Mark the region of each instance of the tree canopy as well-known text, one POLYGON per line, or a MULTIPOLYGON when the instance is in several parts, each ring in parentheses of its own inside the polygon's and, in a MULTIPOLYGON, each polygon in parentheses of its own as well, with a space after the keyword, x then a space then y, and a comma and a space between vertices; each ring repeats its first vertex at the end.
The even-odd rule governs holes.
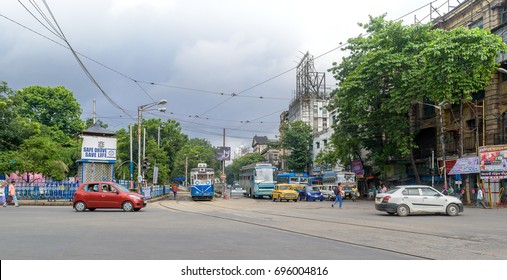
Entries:
POLYGON ((289 153, 285 158, 287 168, 292 171, 303 172, 309 172, 309 168, 312 161, 312 130, 309 125, 302 121, 298 120, 298 121, 291 122, 281 128, 281 146, 289 151, 289 153))
POLYGON ((331 152, 344 166, 362 150, 368 151, 368 159, 381 168, 392 158, 405 159, 415 146, 413 141, 414 135, 410 129, 409 112, 417 101, 428 100, 435 103, 446 102, 454 103, 463 98, 471 98, 470 94, 484 89, 489 82, 492 73, 498 66, 494 59, 498 52, 506 52, 506 47, 499 37, 485 30, 458 28, 449 31, 434 29, 429 25, 404 25, 400 22, 388 21, 384 20, 384 16, 374 18, 370 17, 369 23, 360 25, 366 30, 368 35, 349 39, 345 48, 350 54, 339 64, 335 62, 330 70, 339 82, 339 87, 333 92, 330 110, 336 110, 337 116, 331 141, 334 148, 331 152))

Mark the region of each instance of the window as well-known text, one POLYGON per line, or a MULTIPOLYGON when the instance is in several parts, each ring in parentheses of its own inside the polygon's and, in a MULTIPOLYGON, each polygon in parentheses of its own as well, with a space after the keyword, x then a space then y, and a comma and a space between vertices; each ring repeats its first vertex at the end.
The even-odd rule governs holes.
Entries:
POLYGON ((328 125, 327 122, 327 118, 323 118, 323 126, 325 129, 328 125))
POLYGON ((319 149, 320 149, 320 142, 316 142, 316 148, 319 149))
POLYGON ((438 195, 438 193, 432 189, 428 188, 421 188, 422 194, 422 195, 429 196, 434 196, 438 195))
POLYGON ((328 146, 327 145, 327 139, 326 139, 322 141, 324 142, 323 143, 324 147, 328 146))
POLYGON ((406 188, 406 189, 402 191, 403 196, 404 195, 419 196, 419 189, 415 188, 406 188))
POLYGON ((469 29, 478 28, 483 29, 484 25, 483 27, 483 18, 480 18, 480 19, 473 22, 469 25, 469 29))
POLYGON ((502 6, 501 9, 500 13, 501 13, 500 17, 501 19, 501 23, 503 23, 507 22, 507 6, 502 6))

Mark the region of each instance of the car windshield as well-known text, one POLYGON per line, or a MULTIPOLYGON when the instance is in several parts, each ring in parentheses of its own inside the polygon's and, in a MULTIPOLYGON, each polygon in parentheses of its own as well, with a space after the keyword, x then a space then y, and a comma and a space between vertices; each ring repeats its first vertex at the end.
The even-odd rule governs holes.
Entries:
POLYGON ((259 168, 255 170, 255 182, 257 183, 268 182, 272 182, 274 177, 274 173, 272 168, 259 168))

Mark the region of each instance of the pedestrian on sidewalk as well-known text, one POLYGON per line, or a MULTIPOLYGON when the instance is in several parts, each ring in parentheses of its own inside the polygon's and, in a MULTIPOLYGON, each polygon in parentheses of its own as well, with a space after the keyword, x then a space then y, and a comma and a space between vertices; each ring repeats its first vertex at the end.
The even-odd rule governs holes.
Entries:
POLYGON ((387 192, 388 189, 386 185, 384 184, 383 183, 380 179, 379 181, 379 188, 381 193, 383 193, 387 192))
MULTIPOLYGON (((10 197, 11 195, 13 202, 14 200, 15 207, 19 207, 17 198, 16 194, 15 181, 13 180, 12 179, 11 183, 8 188, 8 193, 10 197)), ((3 207, 6 207, 7 205, 7 200, 6 200, 3 205, 3 207)))
POLYGON ((172 188, 172 189, 174 196, 174 200, 176 200, 177 196, 178 189, 177 185, 173 185, 172 188))
POLYGON ((0 183, 0 203, 4 204, 6 200, 5 193, 5 187, 7 184, 7 182, 3 180, 0 183))
POLYGON ((487 208, 483 201, 483 190, 484 192, 483 186, 480 186, 478 190, 477 189, 477 194, 475 207, 478 207, 479 205, 486 209, 487 208))
POLYGON ((339 202, 339 208, 342 208, 342 198, 343 190, 341 184, 342 183, 339 183, 335 190, 336 197, 334 202, 333 202, 332 206, 333 208, 335 204, 339 202))

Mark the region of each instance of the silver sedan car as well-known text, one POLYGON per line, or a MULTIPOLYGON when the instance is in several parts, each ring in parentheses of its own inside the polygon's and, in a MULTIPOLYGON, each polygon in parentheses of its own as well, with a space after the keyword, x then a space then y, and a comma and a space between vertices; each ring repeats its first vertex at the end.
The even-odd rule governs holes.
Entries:
POLYGON ((463 203, 457 198, 453 196, 446 196, 430 186, 420 185, 405 185, 396 187, 384 193, 377 194, 375 201, 375 208, 380 211, 384 211, 391 215, 398 214, 398 216, 406 216, 410 214, 423 213, 439 213, 446 214, 450 216, 455 216, 464 211, 463 203))

